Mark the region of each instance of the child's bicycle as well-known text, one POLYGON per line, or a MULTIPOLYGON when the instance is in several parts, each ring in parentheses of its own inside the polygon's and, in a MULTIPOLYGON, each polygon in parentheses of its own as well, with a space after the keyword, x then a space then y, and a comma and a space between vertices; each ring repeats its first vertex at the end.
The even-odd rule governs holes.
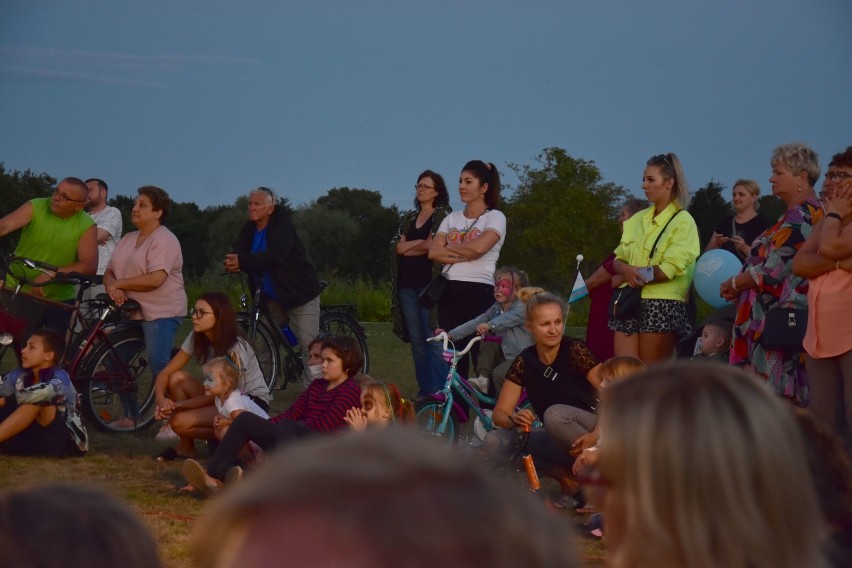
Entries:
MULTIPOLYGON (((459 422, 469 422, 468 413, 453 399, 457 395, 466 402, 476 415, 474 423, 474 430, 479 439, 484 438, 485 434, 495 428, 490 410, 481 406, 486 405, 492 407, 497 403, 497 399, 484 394, 474 387, 456 371, 457 364, 478 341, 502 341, 498 336, 474 336, 463 350, 457 351, 445 331, 426 340, 431 342, 442 341, 445 355, 451 357, 449 369, 444 387, 439 391, 421 400, 415 405, 417 426, 420 430, 436 437, 445 438, 448 443, 455 443, 459 436, 459 422)), ((531 407, 524 391, 517 408, 531 407)))
POLYGON ((58 282, 73 283, 79 287, 74 304, 65 304, 23 292, 18 289, 0 287, 0 364, 4 373, 21 364, 20 349, 48 308, 70 311, 70 321, 65 336, 66 352, 63 364, 80 395, 81 411, 100 430, 119 432, 131 431, 149 426, 154 420, 154 377, 149 367, 145 349, 144 335, 140 326, 130 319, 130 313, 139 309, 138 301, 130 300, 120 307, 116 306, 105 293, 95 299, 83 301, 83 293, 87 288, 101 283, 101 277, 77 273, 59 274, 56 267, 23 257, 0 255, 3 272, 15 276, 19 283, 40 286, 58 282), (36 269, 52 278, 37 284, 19 268, 36 269), (115 420, 124 416, 132 418, 132 426, 121 426, 115 420))

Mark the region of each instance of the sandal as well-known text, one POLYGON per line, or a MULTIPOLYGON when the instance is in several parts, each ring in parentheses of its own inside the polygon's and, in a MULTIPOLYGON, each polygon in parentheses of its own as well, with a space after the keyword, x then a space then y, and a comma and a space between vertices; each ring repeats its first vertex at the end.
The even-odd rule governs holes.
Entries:
POLYGON ((154 456, 154 460, 158 462, 167 462, 174 461, 180 457, 174 447, 169 447, 158 454, 154 456))
POLYGON ((184 463, 182 469, 185 479, 194 487, 202 492, 206 497, 210 497, 220 490, 220 486, 211 484, 207 480, 207 476, 203 467, 196 461, 192 459, 187 459, 184 463))

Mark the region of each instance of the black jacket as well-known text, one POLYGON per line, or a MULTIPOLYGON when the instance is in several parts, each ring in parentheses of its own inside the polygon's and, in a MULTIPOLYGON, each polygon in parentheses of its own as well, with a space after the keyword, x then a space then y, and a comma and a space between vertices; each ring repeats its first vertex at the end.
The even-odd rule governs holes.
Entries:
POLYGON ((287 211, 277 205, 267 225, 267 248, 264 252, 250 253, 256 226, 252 221, 247 222, 241 229, 235 251, 238 256, 240 270, 249 274, 249 279, 252 289, 261 284, 261 278, 265 272, 269 272, 278 301, 282 308, 286 310, 301 306, 319 295, 320 287, 315 268, 309 259, 287 211))

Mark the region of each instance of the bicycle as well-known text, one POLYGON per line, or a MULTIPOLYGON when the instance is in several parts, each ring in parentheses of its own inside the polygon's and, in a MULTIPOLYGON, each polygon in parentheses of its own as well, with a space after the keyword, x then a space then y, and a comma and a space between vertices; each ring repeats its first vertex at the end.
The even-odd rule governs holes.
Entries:
POLYGON ((0 287, 0 344, 4 345, 0 357, 5 357, 9 348, 15 353, 16 364, 20 365, 20 348, 32 332, 47 308, 69 310, 71 314, 65 337, 66 352, 63 364, 80 396, 81 411, 100 430, 118 432, 134 431, 149 426, 154 420, 154 377, 147 363, 144 335, 140 326, 129 319, 132 313, 141 309, 137 301, 129 300, 120 307, 114 304, 106 294, 101 294, 95 299, 83 300, 85 290, 101 283, 102 277, 77 273, 60 274, 54 266, 27 258, 0 256, 7 272, 20 282, 16 289, 0 287), (19 291, 22 285, 43 286, 55 282, 68 282, 79 286, 74 302, 70 305, 19 291), (15 268, 17 264, 50 275, 48 281, 37 283, 15 268), (133 419, 133 427, 118 427, 113 420, 127 415, 133 419))
MULTIPOLYGON (((261 300, 259 287, 251 295, 243 294, 240 299, 240 310, 237 314, 238 325, 242 328, 253 348, 270 391, 276 388, 283 391, 289 382, 299 382, 305 371, 303 359, 297 349, 306 349, 308 346, 299 346, 297 340, 287 324, 278 326, 270 310, 261 300), (276 387, 279 373, 283 380, 280 387, 276 387), (281 348, 284 352, 282 364, 281 348)), ((367 374, 369 367, 369 355, 366 335, 362 327, 352 315, 355 306, 347 305, 321 305, 320 326, 321 335, 330 336, 349 335, 356 340, 363 354, 364 362, 361 371, 367 374)), ((321 290, 327 286, 326 282, 320 281, 321 290)))
MULTIPOLYGON (((474 336, 463 350, 458 352, 446 332, 442 332, 426 340, 430 342, 442 341, 444 353, 451 355, 450 366, 444 387, 415 404, 416 421, 419 429, 433 436, 446 439, 448 443, 456 443, 459 436, 459 422, 469 422, 469 414, 453 399, 456 395, 461 397, 477 415, 474 421, 474 432, 482 440, 486 433, 495 428, 490 410, 482 408, 483 403, 492 407, 497 404, 497 399, 484 394, 474 387, 456 371, 457 364, 472 348, 479 341, 498 341, 502 339, 494 336, 474 336)), ((524 391, 519 401, 518 408, 530 408, 531 404, 524 391)))

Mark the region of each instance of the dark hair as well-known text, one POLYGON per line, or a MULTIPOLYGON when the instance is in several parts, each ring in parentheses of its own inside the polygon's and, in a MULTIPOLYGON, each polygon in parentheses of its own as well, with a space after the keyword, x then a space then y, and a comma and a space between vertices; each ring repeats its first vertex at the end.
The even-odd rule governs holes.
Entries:
POLYGON ((152 204, 152 211, 161 211, 162 214, 159 220, 162 225, 169 214, 171 202, 168 193, 164 190, 155 186, 143 186, 137 189, 138 195, 143 195, 149 198, 152 204))
POLYGON ((207 292, 200 295, 197 300, 202 300, 210 305, 215 321, 211 330, 213 338, 212 342, 202 333, 195 333, 193 339, 193 349, 196 359, 200 362, 205 362, 208 350, 212 348, 214 357, 225 357, 241 335, 238 329, 234 310, 229 298, 222 292, 207 292))
POLYGON ((849 146, 842 152, 835 154, 831 159, 829 166, 840 167, 852 167, 852 146, 849 146))
MULTIPOLYGON (((433 201, 433 207, 447 207, 449 204, 449 197, 447 188, 443 177, 435 172, 427 169, 419 175, 417 179, 418 183, 424 178, 430 178, 434 183, 437 194, 433 201)), ((418 210, 421 206, 415 197, 414 204, 418 210)))
POLYGON ((98 178, 90 178, 84 181, 86 185, 91 182, 95 182, 98 186, 101 189, 108 192, 108 186, 106 182, 98 178))
POLYGON ((45 351, 54 353, 54 365, 58 365, 62 362, 65 352, 65 344, 64 339, 58 332, 48 329, 40 329, 33 332, 31 337, 39 337, 44 345, 44 349, 45 351))
POLYGON ((648 201, 644 199, 633 197, 629 197, 623 202, 622 208, 626 209, 630 212, 631 216, 649 207, 650 205, 648 201))
POLYGON ((60 183, 65 183, 77 186, 84 191, 83 199, 87 201, 88 195, 88 187, 82 179, 73 176, 71 177, 67 177, 61 180, 60 183))
POLYGON ((159 556, 157 546, 148 528, 127 504, 102 489, 59 482, 53 482, 24 488, 13 488, 0 496, 0 544, 4 566, 43 568, 60 565, 105 568, 119 565, 128 568, 156 568, 163 565, 159 556))
POLYGON ((480 184, 488 184, 488 188, 484 197, 486 205, 489 209, 495 209, 499 204, 501 186, 499 173, 496 167, 493 163, 486 163, 480 160, 472 160, 465 164, 461 172, 469 172, 480 181, 480 184))
POLYGON ((322 349, 331 349, 342 361, 343 369, 350 378, 360 371, 363 365, 363 355, 357 342, 354 338, 347 336, 336 336, 327 338, 322 341, 322 349))

